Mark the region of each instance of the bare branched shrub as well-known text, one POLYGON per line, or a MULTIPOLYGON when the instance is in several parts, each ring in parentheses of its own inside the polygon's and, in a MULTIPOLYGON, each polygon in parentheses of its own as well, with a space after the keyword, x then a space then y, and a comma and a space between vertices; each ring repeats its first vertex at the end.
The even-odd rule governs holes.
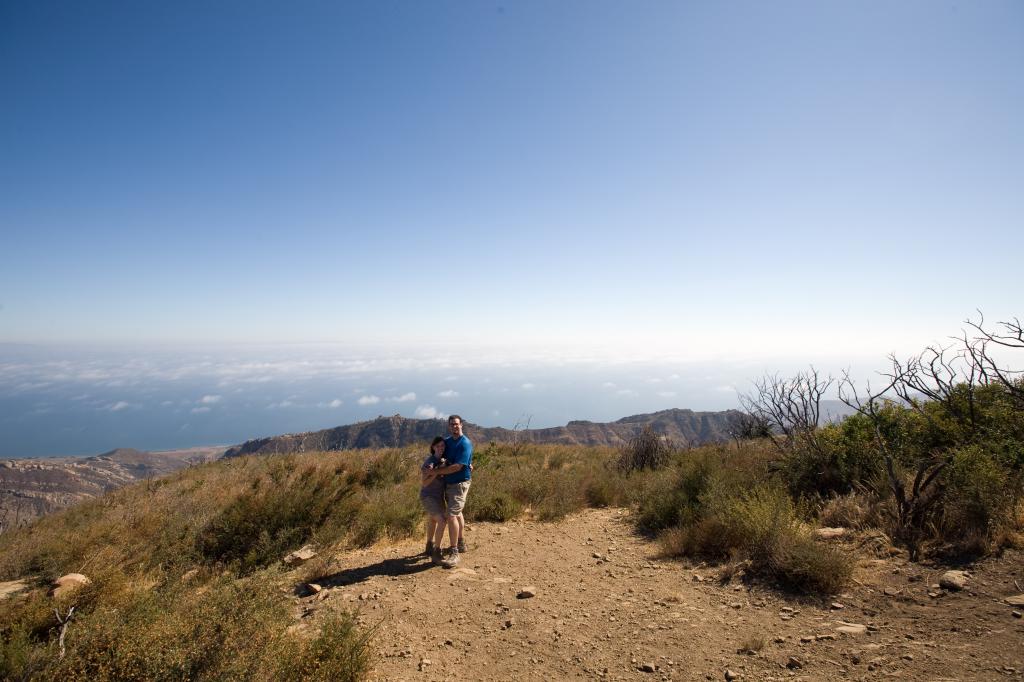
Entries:
POLYGON ((984 316, 979 312, 979 320, 975 322, 969 319, 965 323, 978 334, 970 340, 965 332, 963 339, 965 348, 969 349, 987 381, 1000 384, 1014 399, 1018 409, 1024 409, 1024 371, 1012 370, 998 362, 994 355, 994 350, 1024 350, 1024 326, 1018 318, 1008 321, 999 322, 997 330, 985 329, 984 316))
POLYGON ((754 392, 740 396, 741 405, 750 417, 749 428, 754 431, 764 433, 783 451, 790 450, 799 443, 806 442, 814 448, 819 448, 815 435, 821 416, 821 400, 835 381, 831 375, 823 378, 813 366, 787 379, 768 374, 754 381, 754 392))
POLYGON ((770 424, 763 414, 752 414, 748 412, 743 412, 732 418, 729 430, 730 435, 738 444, 742 441, 772 437, 772 428, 770 424))

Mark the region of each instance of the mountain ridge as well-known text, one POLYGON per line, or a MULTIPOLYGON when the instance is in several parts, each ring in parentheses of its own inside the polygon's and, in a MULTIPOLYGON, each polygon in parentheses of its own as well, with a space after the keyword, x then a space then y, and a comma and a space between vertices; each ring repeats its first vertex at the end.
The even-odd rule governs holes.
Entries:
MULTIPOLYGON (((743 413, 739 411, 697 412, 688 409, 672 408, 658 412, 632 415, 613 422, 596 422, 584 420, 573 420, 562 426, 533 429, 509 429, 502 427, 485 427, 466 421, 465 432, 474 442, 519 442, 618 447, 625 444, 647 424, 657 433, 681 445, 693 446, 728 440, 737 421, 743 413)), ((388 447, 403 447, 429 441, 433 437, 447 432, 444 419, 411 419, 396 414, 390 417, 380 416, 374 419, 321 430, 252 439, 226 451, 225 458, 254 454, 281 454, 293 452, 348 450, 388 447)))

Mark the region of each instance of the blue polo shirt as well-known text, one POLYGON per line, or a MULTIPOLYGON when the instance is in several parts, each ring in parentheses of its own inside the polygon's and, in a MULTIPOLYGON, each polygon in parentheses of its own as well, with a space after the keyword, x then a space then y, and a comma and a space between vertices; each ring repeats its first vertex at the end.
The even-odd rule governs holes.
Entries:
POLYGON ((444 475, 445 484, 460 483, 471 479, 470 466, 472 462, 472 442, 463 434, 457 439, 450 436, 445 438, 445 458, 448 464, 462 464, 463 468, 456 472, 444 475))

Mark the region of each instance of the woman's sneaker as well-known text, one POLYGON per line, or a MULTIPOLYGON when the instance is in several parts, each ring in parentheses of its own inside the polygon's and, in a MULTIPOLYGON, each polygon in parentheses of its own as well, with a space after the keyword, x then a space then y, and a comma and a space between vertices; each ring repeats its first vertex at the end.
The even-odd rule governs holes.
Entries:
POLYGON ((441 565, 446 568, 452 568, 459 563, 459 552, 456 546, 449 548, 447 556, 443 560, 441 565))
POLYGON ((457 544, 457 549, 460 554, 466 553, 466 545, 463 538, 459 537, 457 544))
POLYGON ((440 548, 434 547, 430 554, 430 559, 432 564, 436 566, 438 565, 443 566, 445 565, 445 561, 442 557, 440 548))

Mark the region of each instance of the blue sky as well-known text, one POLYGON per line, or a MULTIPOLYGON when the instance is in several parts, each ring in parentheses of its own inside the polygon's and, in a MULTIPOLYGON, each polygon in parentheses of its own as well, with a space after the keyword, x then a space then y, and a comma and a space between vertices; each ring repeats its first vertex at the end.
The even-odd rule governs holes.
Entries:
POLYGON ((929 341, 980 307, 993 316, 1018 313, 1024 174, 1024 10, 1020 3, 480 3, 33 3, 5 3, 0 10, 0 225, 0 341, 305 341, 414 343, 443 329, 465 341, 668 341, 675 348, 744 334, 770 349, 827 343, 884 350, 893 336, 929 341))
POLYGON ((953 332, 978 307, 995 320, 1021 314, 1020 254, 1024 248, 1024 6, 1018 2, 511 2, 89 3, 0 3, 0 344, 121 348, 323 343, 381 348, 532 348, 544 354, 599 346, 613 358, 751 359, 882 358, 888 351, 911 351, 953 332))

